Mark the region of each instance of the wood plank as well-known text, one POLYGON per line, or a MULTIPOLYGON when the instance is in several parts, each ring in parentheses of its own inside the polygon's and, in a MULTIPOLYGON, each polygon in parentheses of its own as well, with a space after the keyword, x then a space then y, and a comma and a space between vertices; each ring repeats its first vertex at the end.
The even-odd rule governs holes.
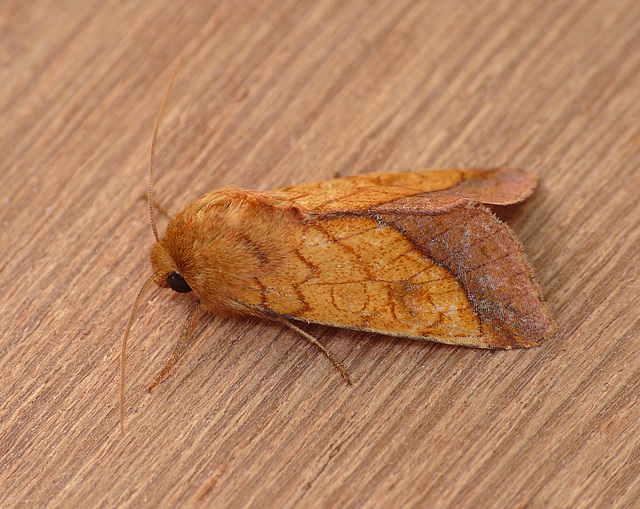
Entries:
POLYGON ((603 2, 554 0, 466 2, 408 0, 177 2, 5 0, 0 7, 0 189, 0 482, 1 507, 190 507, 630 507, 639 503, 640 409, 636 402, 640 387, 640 3, 634 0, 603 2), (156 114, 172 70, 181 56, 185 58, 169 101, 158 144, 156 198, 174 212, 203 193, 229 184, 263 190, 341 175, 443 167, 517 166, 540 176, 542 184, 533 197, 507 214, 533 263, 558 326, 557 335, 539 348, 517 351, 480 351, 315 326, 306 328, 342 359, 356 382, 351 387, 317 350, 277 323, 209 316, 203 319, 194 342, 165 382, 151 394, 145 390, 165 363, 178 337, 190 298, 153 288, 135 320, 128 359, 127 434, 121 438, 118 426, 118 357, 123 329, 139 287, 150 272, 147 253, 153 244, 145 202, 147 151, 156 114))

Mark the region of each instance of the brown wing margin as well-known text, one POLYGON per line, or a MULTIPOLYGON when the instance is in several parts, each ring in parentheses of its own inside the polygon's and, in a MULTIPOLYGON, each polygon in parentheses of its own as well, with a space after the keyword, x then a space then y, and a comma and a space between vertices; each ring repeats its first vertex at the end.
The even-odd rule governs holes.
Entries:
POLYGON ((408 238, 427 256, 451 272, 464 289, 475 312, 482 322, 483 336, 491 339, 487 347, 506 348, 530 347, 541 343, 552 334, 554 327, 548 310, 541 297, 533 269, 525 259, 519 243, 513 236, 508 227, 482 205, 457 207, 437 214, 411 214, 387 212, 373 213, 377 220, 393 226, 401 231, 408 238))
POLYGON ((537 183, 536 177, 516 168, 502 167, 490 169, 448 169, 390 173, 373 173, 326 181, 308 183, 269 192, 271 199, 282 200, 312 214, 323 214, 362 211, 377 207, 379 211, 429 213, 447 210, 464 203, 478 202, 494 205, 505 205, 520 202, 532 193, 537 183))
POLYGON ((518 203, 522 201, 532 194, 537 184, 537 177, 516 168, 503 167, 491 169, 476 169, 456 170, 460 175, 460 180, 448 188, 429 191, 399 199, 378 206, 377 210, 392 212, 400 210, 406 213, 429 213, 448 210, 466 203, 482 203, 490 205, 506 205, 518 203))

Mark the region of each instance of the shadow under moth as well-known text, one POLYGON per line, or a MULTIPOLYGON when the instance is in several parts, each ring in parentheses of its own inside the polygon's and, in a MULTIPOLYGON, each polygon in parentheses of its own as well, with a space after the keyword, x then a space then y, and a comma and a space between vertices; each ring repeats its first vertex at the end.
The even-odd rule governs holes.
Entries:
MULTIPOLYGON (((479 348, 515 348, 537 346, 552 333, 553 324, 532 270, 511 230, 484 205, 507 205, 522 201, 534 191, 536 178, 515 168, 431 170, 395 173, 375 173, 304 184, 263 193, 228 187, 203 195, 170 220, 163 237, 158 236, 153 217, 152 181, 153 167, 150 163, 149 201, 152 225, 157 242, 151 252, 152 273, 140 291, 123 340, 121 359, 121 426, 124 418, 124 364, 127 338, 142 295, 151 282, 181 293, 193 292, 195 300, 171 358, 152 386, 156 385, 170 369, 189 342, 201 311, 231 316, 248 315, 281 321, 318 346, 332 360, 349 383, 347 371, 317 340, 291 322, 297 321, 479 348)), ((159 124, 170 87, 155 125, 151 161, 159 124)))

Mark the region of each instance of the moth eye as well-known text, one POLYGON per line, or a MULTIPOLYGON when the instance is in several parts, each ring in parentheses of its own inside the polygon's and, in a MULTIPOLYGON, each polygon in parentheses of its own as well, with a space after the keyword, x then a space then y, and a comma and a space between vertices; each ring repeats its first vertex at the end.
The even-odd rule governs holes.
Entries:
POLYGON ((166 281, 170 288, 179 293, 187 293, 193 290, 180 274, 174 271, 170 273, 167 277, 166 281))

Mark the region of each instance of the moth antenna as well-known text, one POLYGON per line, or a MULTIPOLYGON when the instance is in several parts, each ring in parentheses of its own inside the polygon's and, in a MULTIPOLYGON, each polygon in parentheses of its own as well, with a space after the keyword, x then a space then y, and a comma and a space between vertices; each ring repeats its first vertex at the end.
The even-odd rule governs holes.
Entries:
POLYGON ((183 59, 181 58, 176 67, 172 76, 168 87, 163 99, 159 113, 156 120, 151 144, 149 164, 149 179, 148 196, 150 219, 152 229, 156 242, 160 241, 155 221, 154 207, 153 202, 154 159, 155 155, 155 147, 161 121, 165 110, 168 97, 183 59))
POLYGON ((136 313, 142 298, 149 286, 156 276, 155 272, 145 281, 138 294, 126 327, 122 342, 122 347, 120 363, 120 424, 122 437, 124 434, 124 402, 125 380, 125 366, 126 348, 129 335, 133 322, 136 313))

